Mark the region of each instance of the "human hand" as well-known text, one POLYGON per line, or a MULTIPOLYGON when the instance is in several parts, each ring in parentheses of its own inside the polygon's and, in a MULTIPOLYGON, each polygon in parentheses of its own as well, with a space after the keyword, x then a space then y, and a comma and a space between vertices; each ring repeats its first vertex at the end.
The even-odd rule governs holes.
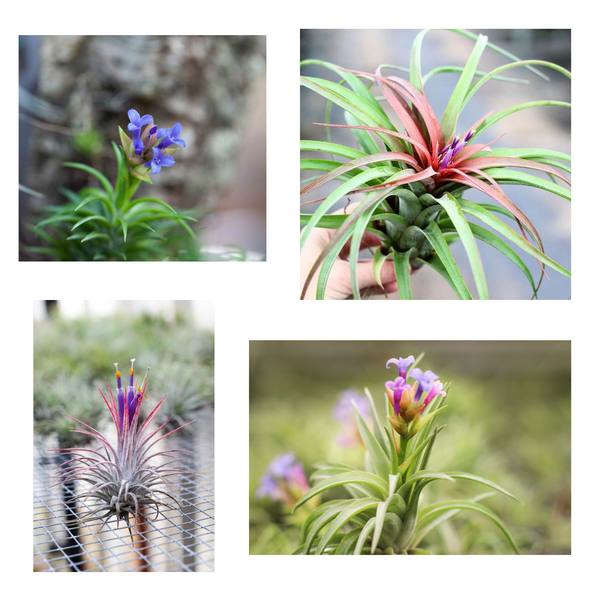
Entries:
MULTIPOLYGON (((361 291, 361 296, 371 293, 385 293, 397 291, 398 287, 392 261, 385 260, 380 272, 382 287, 377 283, 373 269, 373 264, 370 259, 358 260, 356 271, 358 285, 361 291)), ((350 241, 342 249, 331 270, 325 293, 325 299, 332 300, 342 300, 352 297, 351 276, 350 264, 347 259, 349 253, 350 241)), ((336 230, 332 229, 315 228, 309 236, 301 252, 300 270, 301 282, 301 289, 304 288, 309 273, 322 251, 330 241, 336 230)), ((361 241, 360 249, 380 247, 381 242, 377 236, 366 231, 361 241)), ((316 299, 316 289, 320 268, 312 278, 303 299, 316 299)), ((347 213, 351 212, 358 204, 356 203, 336 212, 336 214, 347 213)))

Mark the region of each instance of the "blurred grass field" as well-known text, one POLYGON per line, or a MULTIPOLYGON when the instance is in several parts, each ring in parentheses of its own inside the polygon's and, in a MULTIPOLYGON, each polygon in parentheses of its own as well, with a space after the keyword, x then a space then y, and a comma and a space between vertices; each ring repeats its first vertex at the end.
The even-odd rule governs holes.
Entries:
MULTIPOLYGON (((508 525, 523 554, 571 554, 570 512, 571 508, 571 342, 479 342, 360 342, 263 342, 250 343, 250 554, 289 554, 297 547, 299 521, 284 507, 266 499, 256 500, 255 493, 262 475, 271 460, 280 453, 293 451, 309 476, 316 462, 322 460, 340 461, 362 468, 362 451, 358 448, 341 448, 335 439, 343 431, 331 414, 341 391, 369 387, 381 418, 384 408, 384 382, 397 376, 396 369, 385 370, 388 358, 426 353, 419 367, 433 370, 443 382, 451 381, 447 405, 437 422, 449 425, 439 434, 430 462, 431 469, 468 471, 492 480, 515 495, 522 505, 498 494, 484 501, 508 525)), ((463 512, 424 539, 421 546, 437 554, 511 554, 510 549, 492 522, 480 515, 463 512)), ((486 490, 469 481, 452 483, 438 482, 428 487, 423 500, 428 503, 453 498, 467 498, 486 490)))

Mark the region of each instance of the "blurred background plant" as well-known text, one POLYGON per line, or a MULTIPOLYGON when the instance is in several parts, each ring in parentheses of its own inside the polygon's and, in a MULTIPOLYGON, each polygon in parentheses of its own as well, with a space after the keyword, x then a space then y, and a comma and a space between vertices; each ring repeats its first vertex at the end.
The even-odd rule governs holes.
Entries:
MULTIPOLYGON (((523 505, 497 495, 485 501, 489 508, 501 517, 517 541, 522 554, 570 554, 571 469, 570 464, 570 342, 324 342, 250 342, 250 553, 255 554, 288 554, 298 548, 299 528, 285 519, 288 512, 282 504, 274 508, 254 498, 265 468, 277 454, 293 451, 310 479, 314 464, 322 460, 342 462, 362 468, 362 448, 339 445, 340 425, 331 414, 343 389, 369 387, 376 403, 381 405, 388 373, 383 365, 389 357, 426 353, 428 362, 436 365, 435 373, 443 380, 452 382, 446 409, 437 422, 449 425, 438 436, 430 462, 435 468, 474 472, 501 484, 518 498, 523 505)), ((420 546, 436 554, 508 554, 512 551, 486 518, 460 514, 424 538, 420 546)), ((459 481, 453 484, 432 486, 424 491, 424 503, 474 496, 482 489, 472 482, 459 481)), ((322 501, 344 496, 337 489, 322 501)))
MULTIPOLYGON (((29 253, 25 247, 40 244, 27 227, 42 206, 51 206, 62 202, 58 189, 79 190, 96 182, 88 173, 64 168, 63 162, 85 163, 105 174, 114 182, 117 169, 110 140, 118 140, 118 125, 126 129, 128 109, 135 107, 142 114, 152 114, 159 123, 182 123, 187 151, 177 157, 177 171, 166 169, 160 173, 161 198, 179 211, 193 211, 206 222, 198 224, 202 260, 261 260, 265 252, 266 159, 265 36, 19 36, 20 79, 19 100, 20 256, 21 260, 38 260, 41 255, 29 253)), ((142 194, 150 189, 144 184, 142 194)))
POLYGON ((61 302, 50 303, 49 317, 43 317, 46 311, 41 309, 34 330, 34 428, 39 441, 56 436, 61 447, 76 446, 81 443, 89 443, 90 437, 70 432, 76 424, 59 413, 65 413, 100 429, 107 425, 110 417, 96 386, 106 391, 106 377, 114 393, 113 363, 125 363, 135 356, 137 371, 143 375, 146 366, 151 367, 148 391, 151 397, 145 408, 150 411, 164 395, 168 394, 161 410, 162 422, 173 416, 169 426, 173 428, 194 419, 198 411, 213 403, 214 338, 211 330, 199 327, 190 302, 182 302, 161 314, 159 305, 155 305, 152 314, 147 307, 124 302, 108 310, 114 314, 96 316, 93 307, 82 305, 80 312, 88 312, 88 316, 66 317, 61 302))

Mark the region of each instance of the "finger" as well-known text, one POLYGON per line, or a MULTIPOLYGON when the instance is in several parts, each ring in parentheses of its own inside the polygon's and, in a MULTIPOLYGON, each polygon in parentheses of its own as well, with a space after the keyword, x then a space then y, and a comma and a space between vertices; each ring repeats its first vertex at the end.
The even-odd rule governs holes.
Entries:
POLYGON ((390 261, 385 261, 380 272, 380 278, 382 286, 380 286, 376 279, 372 262, 358 262, 356 269, 358 287, 362 289, 375 286, 387 288, 386 287, 396 281, 393 263, 390 261))

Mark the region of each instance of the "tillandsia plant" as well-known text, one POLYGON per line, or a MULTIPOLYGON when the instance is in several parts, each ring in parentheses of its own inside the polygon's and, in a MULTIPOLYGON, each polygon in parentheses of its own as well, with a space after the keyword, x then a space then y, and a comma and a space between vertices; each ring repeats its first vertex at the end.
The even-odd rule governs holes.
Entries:
POLYGON ((347 128, 353 133, 359 148, 325 141, 302 140, 300 149, 327 158, 302 158, 301 170, 326 173, 309 179, 301 192, 303 196, 334 180, 340 183, 327 197, 308 201, 320 203, 314 214, 301 214, 301 249, 316 226, 334 230, 329 242, 317 256, 301 291, 304 299, 313 278, 317 276, 316 299, 323 299, 332 267, 342 252, 348 251, 353 298, 361 299, 357 275, 357 263, 364 234, 375 234, 380 242, 371 259, 376 280, 381 284, 381 270, 386 259, 393 261, 400 299, 412 299, 411 278, 424 264, 434 269, 446 280, 460 300, 474 298, 449 248, 456 241, 464 246, 479 299, 489 299, 486 275, 476 240, 492 246, 517 266, 528 279, 535 299, 547 266, 570 278, 570 272, 546 254, 540 235, 527 215, 510 199, 502 184, 534 187, 570 200, 569 155, 548 149, 499 147, 485 134, 490 127, 506 117, 524 109, 545 106, 571 107, 567 102, 551 100, 530 101, 486 114, 459 130, 460 115, 481 86, 493 79, 514 81, 503 76, 505 71, 524 66, 545 79, 549 78, 535 67, 549 68, 570 79, 570 73, 559 65, 539 60, 521 60, 488 41, 487 37, 460 30, 453 31, 476 41, 465 67, 439 67, 424 75, 421 68, 421 48, 427 29, 418 34, 412 46, 409 69, 383 64, 373 73, 352 70, 319 60, 304 60, 301 66, 319 66, 332 72, 340 81, 304 76, 300 83, 327 100, 326 123, 315 123, 328 128, 347 128), (460 75, 440 121, 426 98, 425 84, 436 74, 459 71, 460 75), (513 60, 487 73, 477 70, 479 59, 487 47, 513 60), (361 192, 365 196, 351 210, 328 215, 339 200, 361 192), (543 271, 537 283, 522 258, 507 242, 536 260, 543 271), (344 110, 346 124, 328 122, 332 103, 344 110), (485 194, 492 202, 476 202, 463 197, 470 188, 485 194), (393 71, 408 71, 408 77, 393 75, 393 71), (392 123, 392 118, 401 123, 399 131, 392 123), (507 217, 513 228, 496 215, 507 217))
POLYGON ((51 215, 40 221, 32 230, 49 245, 29 249, 37 253, 49 255, 57 260, 198 260, 197 236, 187 223, 196 219, 187 212, 179 212, 162 200, 150 197, 134 198, 141 182, 151 183, 150 174, 158 175, 163 168, 172 167, 175 163, 173 156, 186 143, 180 138, 183 127, 178 123, 167 129, 157 128, 151 115, 140 116, 135 109, 128 111, 130 137, 119 127, 121 146, 112 143, 117 161, 118 171, 114 187, 103 173, 85 164, 67 162, 65 166, 81 170, 96 178, 102 187, 87 187, 77 192, 65 189, 61 190, 69 202, 58 206, 47 206, 42 208, 51 215))
POLYGON ((172 476, 193 473, 173 466, 173 464, 186 459, 179 454, 192 454, 189 450, 177 449, 153 451, 153 447, 166 437, 192 422, 187 423, 156 438, 168 421, 152 432, 146 431, 163 403, 164 397, 142 422, 137 422, 143 400, 146 396, 148 370, 141 384, 134 382, 133 358, 129 374, 129 385, 126 390, 122 384, 120 371, 116 362, 117 396, 116 402, 109 386, 107 396, 99 389, 116 429, 117 442, 115 446, 99 431, 77 419, 69 417, 83 427, 73 430, 91 437, 101 444, 98 449, 77 448, 59 449, 55 451, 68 455, 69 459, 60 466, 58 475, 59 481, 56 485, 80 482, 89 488, 76 499, 86 501, 91 498, 96 504, 82 517, 83 523, 98 518, 104 519, 103 527, 112 517, 116 517, 117 528, 121 519, 125 520, 131 533, 131 518, 145 519, 145 508, 156 509, 154 520, 159 516, 162 508, 174 508, 166 499, 170 499, 181 508, 180 504, 171 492, 165 490, 172 476), (155 465, 150 463, 154 460, 163 460, 163 464, 155 465))
POLYGON ((465 472, 439 472, 428 468, 434 442, 445 425, 437 426, 436 421, 443 408, 449 386, 441 383, 435 373, 415 368, 422 356, 415 362, 414 357, 388 360, 386 367, 394 365, 398 368, 398 377, 385 383, 386 423, 380 423, 372 397, 368 394, 373 428, 369 428, 358 407, 354 406, 354 415, 365 449, 365 470, 359 470, 341 463, 321 462, 312 476, 314 485, 295 506, 295 511, 317 495, 336 487, 344 487, 351 498, 323 502, 304 522, 301 534, 301 545, 295 554, 432 554, 418 545, 430 531, 462 510, 471 510, 489 517, 502 531, 515 553, 519 554, 518 546, 509 531, 498 517, 480 502, 495 492, 485 493, 469 499, 443 501, 424 506, 420 504, 422 491, 429 484, 436 481, 453 482, 458 479, 477 482, 515 499, 512 494, 487 479, 465 472))

